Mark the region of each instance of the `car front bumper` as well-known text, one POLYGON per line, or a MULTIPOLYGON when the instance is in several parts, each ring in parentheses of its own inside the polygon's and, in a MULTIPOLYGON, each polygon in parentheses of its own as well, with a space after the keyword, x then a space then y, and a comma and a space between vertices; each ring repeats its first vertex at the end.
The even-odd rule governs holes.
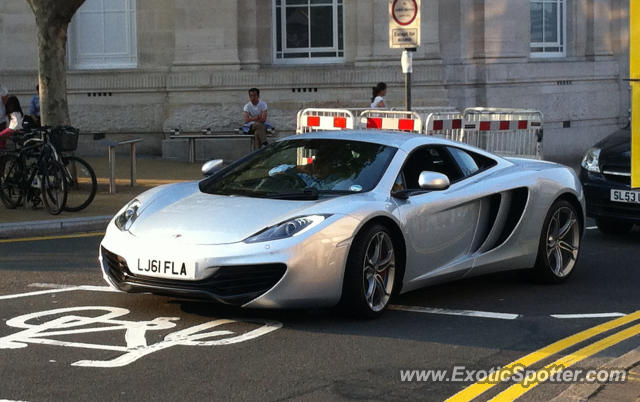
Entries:
POLYGON ((613 219, 640 224, 640 205, 636 204, 617 202, 611 201, 611 189, 630 191, 631 189, 629 185, 621 182, 610 180, 602 174, 588 172, 581 168, 580 177, 584 189, 587 207, 587 216, 595 218, 613 219))
POLYGON ((344 270, 353 234, 358 222, 354 218, 342 216, 313 234, 270 242, 249 244, 243 242, 217 245, 199 245, 183 244, 176 240, 140 239, 125 231, 120 231, 111 223, 100 247, 99 259, 103 276, 107 283, 116 289, 127 292, 145 292, 194 299, 202 299, 251 308, 275 308, 324 307, 336 305, 341 296, 344 270), (153 277, 136 270, 139 257, 160 254, 178 260, 188 259, 196 263, 196 277, 192 280, 153 277), (174 250, 169 252, 160 250, 174 250))

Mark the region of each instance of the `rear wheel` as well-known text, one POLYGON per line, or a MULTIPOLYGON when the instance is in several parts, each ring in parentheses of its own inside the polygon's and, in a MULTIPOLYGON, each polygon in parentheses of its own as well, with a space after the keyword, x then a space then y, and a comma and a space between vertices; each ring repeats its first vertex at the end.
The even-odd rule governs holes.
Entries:
POLYGON ((632 223, 626 222, 620 220, 601 218, 596 218, 596 224, 598 228, 602 233, 609 234, 626 234, 632 229, 633 225, 632 223))
POLYGON ((10 209, 15 209, 20 205, 22 197, 21 187, 25 170, 17 157, 13 155, 8 154, 0 157, 0 199, 5 206, 10 209))
POLYGON ((41 190, 42 200, 49 213, 53 215, 58 215, 64 208, 67 196, 67 184, 66 175, 62 164, 52 159, 44 162, 44 166, 39 173, 41 178, 41 190))
POLYGON ((581 233, 581 222, 577 210, 569 201, 559 200, 552 205, 545 219, 542 229, 536 263, 533 271, 538 279, 551 283, 557 283, 565 281, 573 271, 580 251, 581 233))
POLYGON ((357 235, 352 245, 347 262, 345 274, 341 304, 342 308, 349 313, 368 318, 380 316, 388 304, 393 291, 396 275, 397 256, 392 236, 389 230, 383 225, 375 224, 365 229, 357 235))
POLYGON ((95 173, 93 169, 87 162, 80 158, 73 156, 68 156, 63 159, 66 171, 68 194, 64 210, 70 212, 77 212, 87 207, 93 200, 97 191, 98 185, 95 173))

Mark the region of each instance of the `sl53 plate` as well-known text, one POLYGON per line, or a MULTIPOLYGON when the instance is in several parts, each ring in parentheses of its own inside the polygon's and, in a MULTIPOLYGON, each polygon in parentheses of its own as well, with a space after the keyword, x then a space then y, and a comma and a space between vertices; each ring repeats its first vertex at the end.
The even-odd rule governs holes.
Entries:
POLYGON ((191 261, 181 261, 176 259, 148 258, 137 258, 134 266, 129 268, 133 274, 161 278, 181 280, 194 280, 196 276, 195 269, 195 262, 191 261))
POLYGON ((629 203, 636 204, 640 204, 640 192, 636 191, 632 191, 612 189, 610 196, 610 200, 616 202, 629 203))

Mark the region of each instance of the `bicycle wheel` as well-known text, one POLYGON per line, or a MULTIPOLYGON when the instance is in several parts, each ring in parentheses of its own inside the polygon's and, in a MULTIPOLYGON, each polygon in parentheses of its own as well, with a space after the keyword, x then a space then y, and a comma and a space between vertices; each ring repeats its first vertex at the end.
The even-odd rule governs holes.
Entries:
POLYGON ((52 159, 49 159, 44 161, 44 162, 39 173, 41 178, 41 188, 42 200, 49 213, 53 215, 58 215, 63 209, 65 205, 67 196, 67 182, 64 167, 61 163, 52 159))
POLYGON ((25 170, 21 162, 15 155, 8 154, 0 156, 0 198, 5 207, 11 209, 15 209, 20 205, 22 198, 22 193, 21 188, 25 170))
POLYGON ((87 207, 93 200, 96 194, 98 185, 95 173, 93 169, 87 162, 80 158, 73 156, 63 157, 63 161, 66 171, 68 193, 66 203, 64 210, 70 212, 77 212, 87 207))

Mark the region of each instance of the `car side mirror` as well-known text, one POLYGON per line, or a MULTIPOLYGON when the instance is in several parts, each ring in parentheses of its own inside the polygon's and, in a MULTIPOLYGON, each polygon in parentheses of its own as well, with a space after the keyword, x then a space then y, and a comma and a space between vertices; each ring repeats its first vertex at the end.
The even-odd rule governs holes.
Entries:
POLYGON ((444 190, 450 187, 450 183, 449 178, 445 175, 441 173, 430 171, 422 171, 419 176, 418 183, 420 188, 426 190, 444 190))
POLYGON ((223 160, 221 159, 217 159, 213 160, 210 160, 203 164, 201 170, 203 175, 206 176, 210 176, 220 169, 221 168, 223 164, 223 160))

